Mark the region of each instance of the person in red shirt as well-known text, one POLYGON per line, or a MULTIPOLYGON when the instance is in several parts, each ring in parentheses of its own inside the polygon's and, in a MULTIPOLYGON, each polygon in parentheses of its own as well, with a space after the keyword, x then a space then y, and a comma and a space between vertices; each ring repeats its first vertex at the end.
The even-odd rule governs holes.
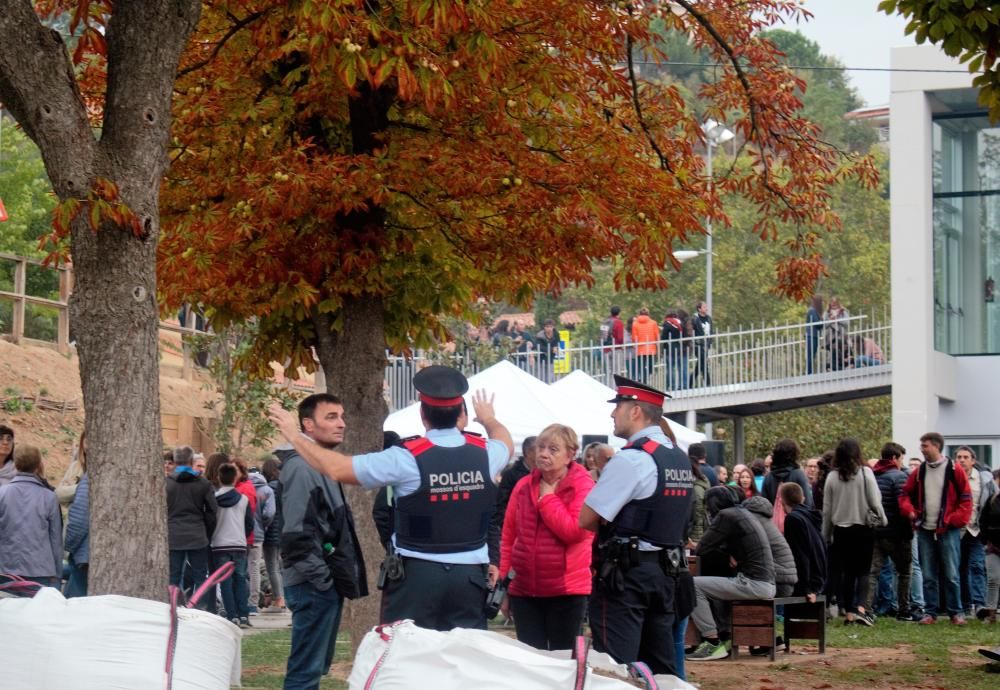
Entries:
POLYGON ((545 428, 536 440, 536 467, 515 486, 506 510, 501 543, 500 576, 514 575, 502 611, 513 616, 518 640, 537 648, 547 650, 572 648, 576 637, 580 633, 591 585, 591 552, 594 533, 578 526, 579 516, 584 500, 595 484, 584 467, 574 461, 578 448, 577 434, 567 426, 554 424, 545 428))

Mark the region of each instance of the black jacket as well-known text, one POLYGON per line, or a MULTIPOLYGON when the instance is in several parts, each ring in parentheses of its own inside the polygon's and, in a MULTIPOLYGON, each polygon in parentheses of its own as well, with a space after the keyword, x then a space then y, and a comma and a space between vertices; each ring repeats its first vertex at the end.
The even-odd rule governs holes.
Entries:
MULTIPOLYGON (((719 556, 733 557, 737 562, 737 570, 751 580, 775 583, 775 569, 770 544, 764 530, 751 513, 733 503, 732 507, 727 507, 718 511, 710 522, 696 550, 699 560, 706 558, 717 560, 719 556)), ((709 495, 718 492, 724 487, 717 487, 710 490, 709 495)), ((714 510, 709 507, 710 514, 714 510)))
POLYGON ((710 337, 713 331, 712 324, 712 317, 709 315, 702 316, 696 313, 692 319, 693 334, 697 337, 706 336, 699 340, 694 341, 695 347, 704 348, 710 347, 711 341, 710 337))
POLYGON ((207 548, 216 526, 217 504, 212 484, 202 476, 192 474, 186 471, 175 471, 166 479, 168 546, 169 550, 195 550, 207 548))
POLYGON ((912 527, 908 519, 902 515, 899 506, 899 498, 902 493, 907 480, 907 474, 893 465, 888 467, 880 462, 873 470, 881 496, 882 505, 888 521, 886 526, 875 528, 876 538, 912 539, 913 532, 912 527))
POLYGON ((279 480, 273 480, 267 483, 274 493, 275 503, 275 512, 274 517, 265 532, 264 545, 279 545, 282 528, 281 486, 279 480))
POLYGON ((820 593, 824 591, 827 569, 827 560, 826 545, 821 533, 822 523, 822 516, 820 512, 800 504, 785 516, 784 537, 790 548, 795 561, 798 581, 793 592, 793 596, 804 596, 809 593, 820 593))
POLYGON ((353 517, 339 483, 330 480, 312 468, 292 449, 279 449, 275 453, 282 462, 280 478, 282 517, 281 549, 284 585, 293 585, 308 582, 322 592, 334 585, 342 597, 354 599, 368 594, 364 560, 355 531, 353 517))
POLYGON ((807 507, 813 507, 813 500, 812 489, 804 472, 799 467, 778 467, 765 476, 761 492, 773 506, 776 502, 778 489, 782 483, 793 482, 799 484, 803 491, 807 507))

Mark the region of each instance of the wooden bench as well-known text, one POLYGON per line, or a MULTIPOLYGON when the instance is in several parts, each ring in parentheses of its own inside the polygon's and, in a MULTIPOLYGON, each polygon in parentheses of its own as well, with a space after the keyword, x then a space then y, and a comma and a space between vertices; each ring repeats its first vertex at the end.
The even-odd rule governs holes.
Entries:
POLYGON ((770 647, 770 660, 774 661, 776 610, 778 606, 784 606, 784 639, 785 653, 790 652, 790 640, 817 640, 820 654, 825 654, 826 614, 825 596, 819 595, 816 602, 810 603, 803 597, 788 597, 765 600, 744 600, 732 601, 732 614, 731 659, 736 659, 739 646, 770 647))

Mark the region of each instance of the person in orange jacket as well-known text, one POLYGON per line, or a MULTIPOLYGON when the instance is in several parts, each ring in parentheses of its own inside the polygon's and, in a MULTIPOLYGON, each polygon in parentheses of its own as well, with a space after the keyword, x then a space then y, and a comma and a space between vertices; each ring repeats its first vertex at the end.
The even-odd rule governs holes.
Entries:
POLYGON ((655 362, 658 352, 658 342, 660 333, 659 324, 649 316, 649 310, 643 306, 638 315, 633 321, 632 328, 632 337, 635 347, 637 362, 637 374, 640 382, 647 383, 655 362))

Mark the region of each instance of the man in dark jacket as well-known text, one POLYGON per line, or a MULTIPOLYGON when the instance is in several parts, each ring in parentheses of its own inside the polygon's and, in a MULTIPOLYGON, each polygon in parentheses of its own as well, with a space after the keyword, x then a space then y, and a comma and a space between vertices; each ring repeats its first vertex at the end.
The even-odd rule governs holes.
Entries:
POLYGON ((522 441, 522 456, 503 471, 498 489, 496 520, 499 528, 502 529, 506 508, 515 485, 524 477, 528 475, 535 465, 536 436, 529 436, 522 441))
POLYGON ((767 535, 753 515, 739 506, 740 500, 739 491, 734 487, 721 486, 712 488, 706 493, 705 504, 710 523, 698 546, 699 563, 704 558, 728 557, 730 563, 736 570, 736 577, 695 576, 696 605, 691 617, 703 640, 702 644, 686 658, 692 661, 704 661, 724 658, 729 655, 725 643, 719 640, 719 626, 712 613, 711 601, 770 599, 775 596, 775 567, 767 535))
POLYGON ((211 483, 192 468, 194 452, 190 446, 181 446, 173 450, 174 471, 167 477, 166 485, 168 541, 170 564, 169 583, 180 587, 184 581, 185 563, 192 569, 193 592, 197 590, 208 576, 208 549, 211 536, 215 530, 217 517, 217 503, 211 483))
POLYGON ((889 442, 882 448, 880 460, 873 469, 881 495, 882 505, 888 521, 886 526, 875 528, 875 539, 867 600, 865 604, 865 611, 874 611, 872 606, 884 562, 890 558, 898 576, 896 609, 898 620, 908 622, 915 620, 910 608, 910 592, 913 530, 908 519, 900 513, 899 498, 906 484, 907 476, 901 469, 906 450, 897 443, 889 442))
POLYGON ((694 349, 696 356, 696 369, 690 378, 690 387, 694 388, 694 382, 697 377, 701 377, 704 386, 710 386, 711 384, 708 366, 708 352, 711 346, 711 337, 713 330, 712 318, 708 311, 707 303, 703 301, 698 301, 695 307, 695 314, 692 320, 693 334, 695 336, 694 349))
POLYGON ((821 533, 822 525, 822 514, 804 503, 805 497, 801 487, 794 483, 786 483, 779 488, 779 498, 782 502, 786 512, 784 536, 795 561, 797 580, 791 596, 802 596, 812 601, 823 591, 826 583, 827 563, 826 545, 821 533))
MULTIPOLYGON (((357 598, 368 594, 363 558, 355 532, 353 518, 340 483, 327 478, 308 465, 294 448, 287 446, 274 451, 281 461, 280 479, 282 516, 281 553, 283 565, 282 575, 286 603, 292 614, 292 640, 284 686, 284 690, 315 690, 332 662, 342 609, 343 598, 357 598)), ((328 394, 314 394, 301 401, 298 407, 299 426, 302 434, 323 448, 334 448, 343 441, 345 428, 343 404, 338 397, 328 394)))
POLYGON ((742 507, 752 513, 766 533, 770 547, 775 569, 775 577, 776 597, 790 597, 798 578, 794 557, 786 540, 772 519, 773 515, 773 506, 764 496, 758 495, 747 499, 742 503, 742 507))

